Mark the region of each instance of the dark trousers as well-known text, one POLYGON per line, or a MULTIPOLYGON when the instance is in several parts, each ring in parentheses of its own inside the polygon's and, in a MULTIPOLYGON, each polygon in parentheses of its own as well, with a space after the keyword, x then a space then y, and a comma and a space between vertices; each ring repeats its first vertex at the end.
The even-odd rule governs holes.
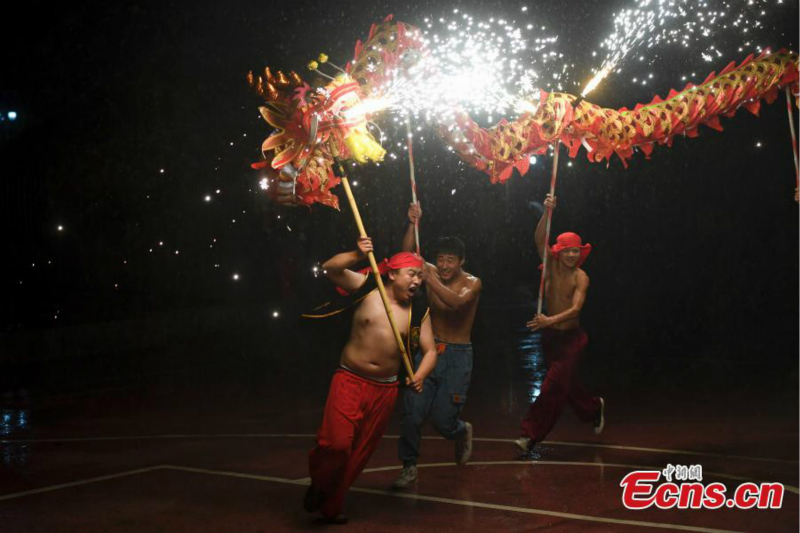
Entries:
POLYGON ((580 359, 588 341, 588 337, 582 329, 559 330, 549 328, 542 330, 542 347, 548 370, 538 397, 530 406, 522 421, 521 428, 522 435, 536 442, 542 441, 554 427, 566 403, 569 403, 581 421, 586 422, 592 421, 600 408, 599 398, 590 395, 577 380, 577 372, 580 359))
MULTIPOLYGON (((424 382, 423 392, 418 394, 408 387, 403 394, 403 405, 398 452, 399 457, 405 466, 416 465, 418 457, 423 424, 429 417, 440 436, 450 440, 461 438, 466 430, 466 424, 458 417, 466 401, 472 372, 473 356, 471 344, 453 344, 437 342, 438 357, 436 367, 424 382)), ((418 367, 423 356, 417 352, 414 364, 418 367)))

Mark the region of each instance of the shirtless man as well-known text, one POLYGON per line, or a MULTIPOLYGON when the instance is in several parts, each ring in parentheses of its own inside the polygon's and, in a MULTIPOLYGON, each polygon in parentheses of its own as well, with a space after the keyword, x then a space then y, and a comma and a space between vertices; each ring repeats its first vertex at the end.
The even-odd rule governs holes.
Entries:
MULTIPOLYGON (((344 523, 348 520, 342 513, 345 494, 365 466, 375 449, 390 419, 398 393, 397 377, 401 362, 401 356, 379 292, 372 289, 355 310, 350 337, 341 354, 340 367, 333 376, 321 426, 317 433, 317 446, 309 455, 310 484, 303 505, 310 512, 321 511, 324 520, 333 523, 344 523)), ((409 253, 399 253, 381 264, 381 273, 387 276, 386 291, 397 326, 408 347, 409 328, 421 320, 419 335, 420 351, 423 355, 416 366, 415 379, 405 378, 413 395, 421 393, 425 379, 435 367, 437 357, 431 323, 427 318, 425 302, 415 306, 412 299, 422 282, 423 262, 419 256, 409 253)), ((354 272, 348 268, 364 259, 373 248, 371 238, 359 238, 357 250, 336 255, 322 265, 327 277, 345 291, 370 290, 371 274, 354 272)))
MULTIPOLYGON (((558 236, 556 245, 545 248, 546 210, 538 224, 535 234, 536 247, 541 258, 547 252, 548 258, 545 285, 545 302, 548 315, 539 314, 526 324, 533 331, 542 330, 542 348, 548 369, 539 396, 529 408, 522 422, 521 429, 522 436, 514 443, 524 452, 528 452, 549 433, 556 423, 567 401, 576 413, 580 420, 593 423, 595 433, 600 435, 604 426, 604 399, 590 395, 578 382, 577 371, 580 358, 588 339, 579 322, 581 310, 584 304, 589 284, 589 276, 580 268, 592 249, 590 244, 583 245, 580 237, 574 233, 564 233, 558 236)), ((555 209, 556 199, 548 194, 543 205, 551 209, 555 209)))
MULTIPOLYGON (((457 464, 462 465, 468 462, 472 452, 472 425, 459 419, 459 415, 466 401, 472 370, 471 330, 474 320, 481 289, 481 280, 461 270, 465 259, 464 244, 457 237, 439 239, 435 251, 436 266, 426 263, 423 272, 423 279, 427 285, 427 293, 438 356, 436 367, 425 382, 425 389, 420 395, 406 390, 403 399, 403 410, 398 453, 404 469, 391 487, 404 490, 418 482, 417 462, 421 438, 421 427, 429 415, 435 428, 443 438, 455 441, 455 459, 457 464)), ((408 210, 409 224, 403 240, 403 250, 414 249, 414 225, 421 217, 421 210, 418 204, 412 204, 408 210)))

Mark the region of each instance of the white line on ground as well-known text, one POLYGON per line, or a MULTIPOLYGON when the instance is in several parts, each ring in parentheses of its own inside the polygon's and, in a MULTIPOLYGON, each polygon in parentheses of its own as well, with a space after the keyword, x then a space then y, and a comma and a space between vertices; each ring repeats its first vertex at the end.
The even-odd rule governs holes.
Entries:
MULTIPOLYGON (((430 496, 411 493, 401 493, 393 491, 351 487, 349 492, 354 492, 438 503, 442 503, 467 507, 540 515, 589 522, 647 527, 677 531, 688 531, 700 533, 740 533, 735 531, 682 525, 669 523, 650 522, 619 519, 559 512, 532 508, 511 506, 430 496)), ((207 474, 261 480, 262 476, 255 476, 233 472, 218 471, 183 467, 169 465, 164 468, 207 474)), ((284 482, 299 485, 308 485, 300 480, 278 480, 281 478, 272 478, 266 480, 284 482)))
POLYGON ((162 466, 155 466, 123 472, 119 473, 80 480, 26 491, 4 495, 0 495, 0 501, 13 499, 21 497, 54 491, 84 485, 124 477, 153 471, 165 468, 162 466))
POLYGON ((552 511, 538 509, 468 501, 406 493, 399 494, 391 492, 372 489, 351 488, 350 491, 409 499, 456 505, 468 507, 550 516, 573 520, 599 523, 625 525, 665 529, 672 531, 688 531, 702 533, 739 533, 735 531, 691 526, 668 523, 649 522, 609 518, 552 511))
MULTIPOLYGON (((351 487, 350 491, 354 492, 437 503, 442 503, 459 506, 562 518, 572 520, 608 524, 613 524, 702 533, 739 533, 735 531, 667 523, 638 521, 559 512, 533 508, 520 507, 407 493, 356 487, 351 487)), ((151 467, 91 478, 0 496, 0 501, 90 484, 159 470, 170 470, 254 480, 302 486, 308 485, 308 480, 298 480, 237 472, 231 472, 172 465, 159 465, 151 467)), ((503 462, 470 463, 475 465, 486 464, 529 464, 531 463, 507 461, 503 462)), ((449 463, 436 463, 418 466, 428 467, 453 466, 449 463)), ((397 467, 385 467, 368 470, 373 471, 393 469, 397 467)), ((623 465, 605 465, 609 466, 625 466, 623 465)))
MULTIPOLYGON (((231 438, 315 438, 315 434, 258 434, 230 433, 228 434, 179 434, 97 437, 71 437, 36 439, 6 439, 0 440, 0 444, 28 444, 74 442, 92 442, 138 440, 183 439, 193 438, 204 439, 231 438)), ((542 441, 542 445, 570 446, 665 454, 713 457, 725 459, 767 462, 796 465, 799 461, 793 460, 722 454, 718 453, 630 446, 596 443, 586 443, 559 441, 542 441)), ((494 442, 513 443, 515 439, 489 438, 482 438, 476 437, 472 440, 479 442, 494 442)), ((440 437, 426 436, 422 439, 431 440, 444 440, 440 437)), ((400 438, 396 435, 385 435, 384 438, 400 438)))
MULTIPOLYGON (((518 465, 573 466, 621 468, 631 470, 652 470, 659 471, 664 467, 660 466, 620 464, 596 462, 551 461, 537 460, 528 461, 522 460, 516 461, 470 461, 466 466, 493 466, 518 465)), ((754 481, 752 478, 712 472, 704 470, 702 475, 737 481, 754 481)), ((365 469, 362 473, 369 473, 402 469, 402 464, 389 466, 365 469)), ((454 462, 449 463, 425 463, 417 464, 418 468, 458 467, 454 462)), ((800 494, 800 488, 784 484, 784 489, 795 494, 800 494)), ((311 481, 308 477, 296 480, 307 483, 311 481)))

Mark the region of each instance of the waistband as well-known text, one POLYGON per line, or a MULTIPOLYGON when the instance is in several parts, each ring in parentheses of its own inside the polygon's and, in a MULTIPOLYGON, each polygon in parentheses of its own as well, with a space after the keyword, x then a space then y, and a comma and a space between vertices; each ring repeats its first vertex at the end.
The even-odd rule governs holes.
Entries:
POLYGON ((376 378, 365 376, 342 364, 340 364, 340 368, 335 371, 345 373, 355 378, 372 384, 386 386, 396 386, 398 383, 398 376, 396 375, 385 378, 376 378))
POLYGON ((464 351, 472 349, 472 343, 452 343, 446 342, 435 338, 435 343, 437 346, 442 345, 449 350, 454 350, 458 351, 460 350, 464 351))
POLYGON ((577 335, 586 335, 582 327, 578 326, 579 327, 571 328, 566 330, 562 330, 551 328, 546 328, 542 329, 542 334, 551 337, 567 337, 577 335))

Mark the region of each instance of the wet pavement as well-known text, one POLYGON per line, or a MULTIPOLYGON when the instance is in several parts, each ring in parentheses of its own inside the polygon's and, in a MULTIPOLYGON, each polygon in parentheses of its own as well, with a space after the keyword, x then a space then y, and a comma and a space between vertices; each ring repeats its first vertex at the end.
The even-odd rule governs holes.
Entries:
MULTIPOLYGON (((654 359, 643 365, 632 360, 603 363, 594 352, 582 370, 587 385, 607 399, 607 426, 600 437, 567 410, 546 442, 539 445, 531 457, 521 458, 512 444, 529 400, 536 397, 544 374, 537 337, 516 329, 477 340, 473 385, 462 417, 475 425, 475 444, 471 464, 459 468, 453 461, 453 443, 438 438, 428 426, 420 460, 420 483, 414 492, 398 493, 386 490, 398 473, 397 444, 399 412, 395 413, 388 433, 348 497, 349 531, 620 531, 732 531, 781 532, 798 530, 798 390, 792 370, 740 362, 733 365, 689 364, 686 360, 654 359), (703 483, 722 482, 731 490, 745 481, 784 483, 787 488, 781 510, 627 510, 622 506, 620 480, 637 469, 661 470, 668 464, 703 465, 703 483), (787 375, 785 387, 764 387, 767 375, 787 375)), ((190 365, 120 381, 88 380, 83 386, 22 386, 4 391, 0 405, 0 528, 3 532, 292 531, 324 528, 300 509, 308 475, 306 463, 336 360, 335 349, 312 345, 274 346, 281 360, 230 357, 222 364, 207 354, 190 365)))

